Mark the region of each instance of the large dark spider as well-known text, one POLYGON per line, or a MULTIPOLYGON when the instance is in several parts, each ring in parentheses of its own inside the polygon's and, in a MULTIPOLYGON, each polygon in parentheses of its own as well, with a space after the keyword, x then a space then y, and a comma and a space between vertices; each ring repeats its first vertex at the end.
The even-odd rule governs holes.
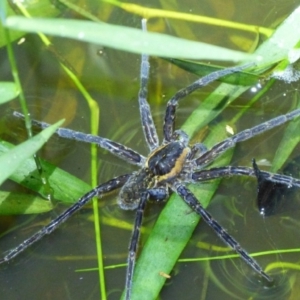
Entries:
MULTIPOLYGON (((144 135, 150 151, 149 155, 145 157, 133 150, 121 144, 102 137, 90 135, 64 128, 57 129, 56 133, 62 137, 90 143, 95 143, 118 157, 139 167, 138 171, 128 174, 121 175, 101 184, 83 196, 72 206, 40 230, 24 241, 18 246, 7 253, 0 261, 2 263, 9 261, 46 235, 51 233, 95 196, 102 196, 119 188, 118 203, 123 210, 136 210, 136 216, 132 235, 129 247, 128 262, 126 277, 126 300, 130 299, 131 289, 141 225, 146 204, 149 199, 159 201, 166 200, 171 192, 177 193, 187 205, 203 218, 206 223, 210 226, 225 243, 238 253, 243 260, 256 272, 268 281, 272 281, 271 277, 266 274, 260 266, 239 244, 206 210, 186 186, 187 183, 201 182, 233 175, 243 175, 255 177, 262 177, 266 180, 286 185, 300 187, 300 180, 287 176, 260 171, 254 161, 253 168, 228 166, 208 169, 207 168, 215 159, 227 150, 233 147, 239 142, 244 141, 282 124, 300 115, 300 108, 285 115, 280 116, 241 132, 218 143, 208 150, 200 143, 190 146, 187 134, 179 129, 174 131, 175 115, 179 100, 185 97, 194 91, 226 75, 240 71, 250 65, 230 68, 215 72, 199 79, 187 87, 180 90, 168 101, 164 118, 163 133, 163 142, 159 142, 147 99, 147 88, 149 69, 148 55, 142 55, 141 70, 141 85, 139 95, 139 107, 144 135)), ((33 121, 37 126, 44 128, 50 125, 46 123, 33 121)))

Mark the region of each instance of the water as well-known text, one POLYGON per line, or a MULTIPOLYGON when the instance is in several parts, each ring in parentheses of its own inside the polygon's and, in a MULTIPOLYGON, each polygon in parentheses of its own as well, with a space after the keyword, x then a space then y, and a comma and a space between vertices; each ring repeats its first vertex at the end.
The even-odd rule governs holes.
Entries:
MULTIPOLYGON (((0 287, 4 299, 99 299, 99 281, 97 271, 78 272, 74 271, 96 267, 96 251, 91 207, 86 207, 58 230, 0 269, 0 287)), ((101 135, 123 143, 146 155, 147 151, 140 128, 137 102, 139 65, 139 56, 101 47, 79 43, 75 41, 54 39, 53 43, 76 71, 82 82, 97 101, 101 109, 99 131, 101 135)), ((161 299, 246 299, 250 297, 257 299, 282 299, 296 299, 299 273, 291 270, 286 274, 280 273, 280 267, 275 269, 277 284, 276 288, 264 289, 250 269, 239 259, 205 262, 178 263, 161 294, 161 299)), ((260 216, 255 205, 256 189, 254 180, 230 178, 223 181, 209 208, 210 212, 249 252, 294 248, 298 248, 298 225, 299 212, 297 207, 265 219, 260 216)), ((86 102, 74 86, 61 70, 56 59, 43 48, 36 36, 31 36, 21 45, 16 48, 20 77, 34 118, 53 123, 63 117, 67 119, 66 127, 89 133, 89 112, 86 102)), ((223 9, 218 1, 189 1, 177 9, 182 12, 200 13, 268 27, 293 10, 297 4, 277 1, 251 3, 247 2, 230 3, 223 9)), ((134 213, 118 210, 114 195, 99 201, 100 211, 103 217, 102 235, 105 267, 126 262, 130 230, 124 227, 121 222, 133 223, 134 213), (115 221, 113 226, 107 222, 115 221)), ((158 131, 161 135, 162 118, 166 101, 177 90, 193 81, 195 77, 158 58, 151 58, 150 101, 158 131)), ((90 146, 54 137, 41 152, 43 157, 86 182, 90 182, 90 146)), ((298 84, 278 83, 235 124, 231 124, 236 132, 255 125, 291 109, 291 103, 298 84)), ((224 29, 173 20, 152 22, 161 31, 237 49, 232 38, 224 29)), ((1 238, 1 253, 18 244, 65 208, 61 204, 54 212, 37 216, 1 217, 1 232, 14 229, 1 238)), ((277 129, 265 135, 243 143, 237 147, 232 164, 250 166, 252 157, 271 161, 283 131, 277 129)), ((225 254, 224 246, 207 226, 201 223, 197 228, 189 244, 181 258, 209 257, 225 254), (199 240, 209 246, 209 251, 202 245, 198 245, 199 240)), ((119 174, 133 171, 135 168, 99 150, 99 183, 119 174)), ((125 268, 121 267, 105 271, 108 299, 119 299, 124 286, 125 268)), ((215 123, 231 119, 241 108, 245 107, 253 95, 249 91, 233 104, 201 133, 214 131, 215 123)), ((177 124, 181 124, 195 108, 206 92, 215 89, 212 85, 183 101, 178 113, 177 124)), ((109 17, 104 21, 139 27, 139 18, 106 5, 109 17)), ((298 263, 298 253, 263 256, 257 258, 261 265, 265 266, 272 262, 285 262, 298 263)), ((146 215, 146 224, 149 229, 163 205, 149 205, 146 215)), ((25 189, 9 182, 3 186, 3 190, 13 189, 24 193, 25 189)), ((9 79, 9 66, 3 61, 1 77, 9 79)), ((156 7, 175 10, 176 3, 171 7, 164 3, 152 4, 156 7)), ((17 135, 9 139, 20 139, 20 132, 14 128, 9 130, 17 135)), ((247 41, 256 39, 249 34, 244 34, 247 41)), ((146 240, 148 234, 143 234, 142 243, 146 240)), ((1 56, 6 54, 2 48, 1 56)))

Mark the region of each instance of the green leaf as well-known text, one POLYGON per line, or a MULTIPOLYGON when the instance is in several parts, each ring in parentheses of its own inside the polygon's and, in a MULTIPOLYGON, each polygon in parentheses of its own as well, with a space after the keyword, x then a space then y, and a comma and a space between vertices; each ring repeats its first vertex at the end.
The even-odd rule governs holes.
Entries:
POLYGON ((15 193, 0 191, 0 215, 7 215, 30 214, 36 214, 46 212, 52 210, 53 206, 51 202, 40 197, 26 194, 15 193))
POLYGON ((152 55, 164 57, 181 57, 197 59, 231 60, 236 61, 247 59, 249 55, 241 52, 228 49, 203 43, 186 40, 164 34, 147 32, 137 29, 103 23, 97 23, 89 21, 68 20, 58 19, 48 19, 36 18, 28 19, 24 17, 16 17, 8 17, 5 24, 8 28, 30 32, 41 32, 45 34, 49 34, 64 37, 74 38, 84 42, 89 42, 118 49, 135 53, 146 53, 152 55))
POLYGON ((14 82, 0 82, 0 104, 2 104, 11 100, 18 96, 19 93, 16 86, 14 82))
POLYGON ((23 162, 28 158, 34 155, 45 143, 51 136, 55 131, 63 122, 62 120, 52 125, 41 132, 37 135, 33 137, 0 156, 1 173, 0 174, 0 184, 2 184, 10 175, 14 173, 23 162))
MULTIPOLYGON (((285 130, 285 131, 278 147, 277 148, 275 155, 273 159, 272 164, 270 171, 273 172, 277 172, 284 164, 297 145, 299 144, 300 140, 299 130, 300 126, 300 120, 298 117, 297 119, 290 121, 290 122, 285 130)), ((300 108, 300 104, 299 99, 295 99, 298 100, 298 104, 297 108, 300 108)), ((297 96, 298 92, 296 90, 296 97, 298 98, 297 96)))
MULTIPOLYGON (((92 189, 91 186, 74 176, 42 159, 40 159, 45 174, 48 178, 51 187, 53 187, 53 197, 58 200, 67 203, 73 203, 77 201, 82 195, 92 189)), ((13 174, 11 174, 9 178, 25 187, 38 193, 43 195, 43 188, 39 173, 36 169, 36 165, 34 159, 30 157, 25 160, 13 174)), ((15 147, 15 146, 5 141, 0 141, 0 156, 10 151, 15 147)))

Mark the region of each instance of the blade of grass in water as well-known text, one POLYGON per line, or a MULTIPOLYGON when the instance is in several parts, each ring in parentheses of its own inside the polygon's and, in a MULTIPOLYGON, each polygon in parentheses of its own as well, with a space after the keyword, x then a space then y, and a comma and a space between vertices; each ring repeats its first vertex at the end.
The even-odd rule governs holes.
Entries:
POLYGON ((164 57, 179 57, 199 59, 229 60, 234 61, 246 60, 250 55, 241 52, 203 43, 186 40, 164 34, 148 32, 143 32, 138 29, 104 23, 97 23, 88 21, 53 19, 41 19, 43 18, 30 19, 15 16, 7 18, 5 25, 11 29, 32 32, 41 32, 66 38, 67 37, 77 39, 84 42, 89 42, 118 49, 135 53, 144 53, 164 57))
POLYGON ((53 209, 53 206, 51 202, 40 197, 26 194, 15 193, 0 191, 0 215, 8 215, 31 214, 35 214, 47 212, 53 209))
MULTIPOLYGON (((299 130, 300 126, 300 118, 290 121, 285 131, 278 147, 277 148, 274 159, 273 158, 272 165, 270 171, 273 172, 277 172, 284 164, 286 160, 290 155, 298 144, 299 144, 300 140, 299 130)), ((295 91, 295 97, 298 104, 297 108, 300 108, 300 104, 298 91, 295 91)))
MULTIPOLYGON (((77 201, 83 194, 91 190, 91 186, 76 177, 41 159, 41 163, 49 180, 50 185, 53 187, 53 194, 54 198, 65 203, 73 203, 77 201)), ((29 189, 38 193, 43 196, 43 190, 42 185, 39 174, 36 169, 36 167, 33 157, 28 157, 30 158, 25 159, 15 172, 8 177, 15 182, 16 182, 29 189)), ((4 141, 0 141, 0 157, 14 148, 15 146, 9 143, 4 141)))
POLYGON ((1 169, 0 178, 0 185, 12 174, 13 174, 26 159, 33 156, 47 141, 55 131, 64 121, 60 121, 52 125, 45 129, 37 135, 33 137, 19 145, 15 147, 9 151, 1 155, 0 160, 1 169))
POLYGON ((104 0, 102 1, 107 2, 117 6, 131 13, 139 15, 144 18, 148 19, 153 18, 164 18, 182 20, 190 22, 194 22, 201 23, 208 25, 212 25, 221 27, 230 28, 237 30, 258 33, 262 34, 268 37, 273 33, 273 30, 268 28, 260 27, 256 25, 251 25, 219 19, 220 18, 213 18, 205 16, 189 14, 190 13, 185 13, 160 9, 149 8, 131 3, 121 2, 114 0, 104 0))
POLYGON ((0 82, 0 96, 1 94, 0 100, 0 104, 2 104, 11 100, 18 96, 19 93, 17 87, 14 82, 0 82))

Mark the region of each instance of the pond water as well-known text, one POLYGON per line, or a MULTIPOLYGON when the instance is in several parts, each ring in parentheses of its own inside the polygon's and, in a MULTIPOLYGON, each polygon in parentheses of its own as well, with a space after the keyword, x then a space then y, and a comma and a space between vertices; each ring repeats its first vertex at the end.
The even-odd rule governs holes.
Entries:
MULTIPOLYGON (((14 46, 20 78, 33 118, 53 123, 62 118, 66 119, 65 127, 89 133, 90 110, 84 98, 60 68, 57 53, 68 63, 100 107, 99 135, 123 143, 147 156, 147 150, 139 120, 137 96, 139 88, 139 56, 107 48, 66 39, 52 38, 56 55, 45 49, 36 35, 27 35, 24 43, 14 46)), ((87 206, 58 229, 9 263, 0 266, 0 289, 2 299, 101 299, 99 288, 99 276, 96 270, 84 270, 97 268, 94 226, 91 206, 87 206)), ((181 257, 186 261, 177 263, 160 295, 160 299, 273 299, 297 299, 300 273, 295 269, 300 257, 296 252, 271 254, 256 258, 263 267, 274 263, 272 271, 276 280, 275 286, 268 288, 264 287, 246 264, 240 258, 195 262, 185 260, 194 258, 215 257, 231 253, 204 222, 200 222, 181 257)), ((241 244, 250 253, 288 249, 299 249, 299 219, 300 209, 297 192, 284 196, 287 203, 283 209, 266 218, 259 214, 256 204, 256 182, 252 179, 231 177, 222 181, 209 207, 209 211, 241 244)), ((172 1, 151 2, 150 7, 202 15, 273 28, 297 7, 296 1, 230 1, 208 0, 194 1, 190 0, 179 3, 172 1)), ((102 243, 104 257, 106 286, 108 299, 120 299, 124 286, 126 267, 108 268, 126 263, 128 245, 135 212, 122 211, 117 207, 115 194, 99 200, 99 210, 101 215, 102 243)), ((276 82, 237 122, 231 122, 237 114, 246 107, 255 94, 248 91, 229 106, 192 139, 198 141, 211 132, 217 131, 217 124, 230 124, 235 132, 254 126, 264 121, 293 109, 299 83, 276 82)), ((167 19, 154 19, 149 22, 149 30, 161 32, 244 51, 250 51, 265 39, 256 35, 217 27, 167 19)), ((166 102, 176 91, 192 82, 197 77, 160 58, 151 57, 149 100, 158 132, 161 138, 164 111, 166 102)), ((66 171, 90 184, 90 145, 53 137, 41 151, 41 156, 66 171)), ((67 205, 59 204, 53 212, 39 215, 1 216, 0 221, 1 238, 0 247, 1 254, 17 245, 65 209, 67 205)), ((285 128, 284 126, 236 146, 230 165, 251 166, 251 159, 255 157, 260 162, 271 163, 285 128)), ((98 4, 88 1, 78 1, 77 5, 84 7, 103 21, 139 28, 141 18, 104 3, 98 4)), ((98 182, 103 182, 117 175, 134 171, 134 167, 99 149, 98 160, 98 182)), ((16 101, 1 107, 1 119, 6 121, 0 136, 18 144, 26 134, 17 122, 8 117, 10 108, 20 110, 16 101)), ((180 104, 176 121, 178 129, 205 96, 219 85, 215 83, 190 96, 180 104)), ((141 239, 141 249, 156 219, 164 204, 150 204, 145 214, 145 232, 141 239)), ((11 80, 10 69, 5 49, 0 49, 2 58, 0 80, 11 80)), ((12 182, 6 182, 1 189, 26 193, 30 191, 12 182)), ((80 17, 62 5, 60 17, 71 18, 80 17)), ((287 164, 297 158, 299 147, 293 151, 287 164)))

